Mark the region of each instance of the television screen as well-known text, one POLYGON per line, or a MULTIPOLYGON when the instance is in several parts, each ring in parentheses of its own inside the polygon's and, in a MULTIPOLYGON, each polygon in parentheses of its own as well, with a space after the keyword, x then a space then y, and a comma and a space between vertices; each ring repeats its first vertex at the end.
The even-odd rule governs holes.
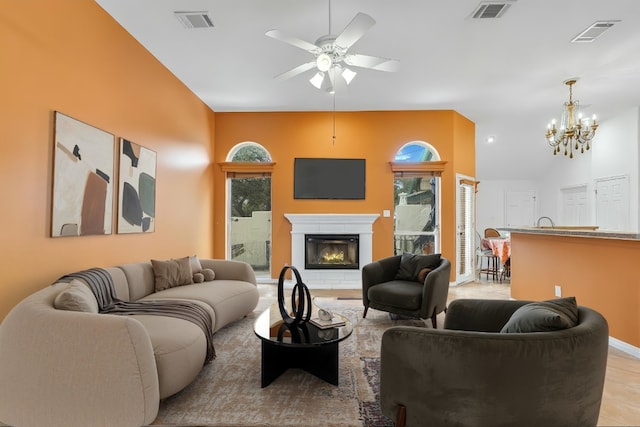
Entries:
POLYGON ((310 158, 295 158, 294 163, 294 199, 365 199, 366 159, 310 158))

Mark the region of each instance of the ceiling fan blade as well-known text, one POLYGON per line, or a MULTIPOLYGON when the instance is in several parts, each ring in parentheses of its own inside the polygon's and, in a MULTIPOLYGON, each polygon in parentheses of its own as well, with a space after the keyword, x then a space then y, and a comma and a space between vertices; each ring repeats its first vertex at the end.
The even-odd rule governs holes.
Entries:
POLYGON ((316 63, 315 60, 307 63, 302 64, 290 70, 276 76, 275 79, 281 80, 285 80, 293 77, 297 75, 305 72, 315 67, 316 63))
POLYGON ((376 22, 371 16, 360 12, 353 19, 345 28, 342 32, 335 40, 336 45, 346 50, 359 40, 376 22))
POLYGON ((358 67, 390 72, 398 71, 399 67, 399 63, 397 60, 360 54, 352 54, 346 56, 344 60, 346 64, 358 67))
POLYGON ((293 46, 315 54, 317 52, 319 52, 320 48, 314 44, 295 37, 289 36, 285 34, 278 30, 270 30, 265 33, 267 36, 283 42, 293 46))

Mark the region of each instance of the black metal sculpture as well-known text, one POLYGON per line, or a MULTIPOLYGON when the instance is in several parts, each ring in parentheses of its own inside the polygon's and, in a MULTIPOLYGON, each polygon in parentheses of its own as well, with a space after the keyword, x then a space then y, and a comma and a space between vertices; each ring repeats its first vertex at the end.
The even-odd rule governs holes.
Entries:
POLYGON ((312 312, 311 297, 308 287, 302 281, 299 271, 293 266, 289 266, 285 265, 281 271, 278 283, 278 301, 279 309, 283 319, 286 324, 294 324, 309 321, 312 312), (288 310, 285 302, 284 291, 285 272, 290 269, 295 277, 295 284, 293 287, 291 297, 291 309, 288 310))

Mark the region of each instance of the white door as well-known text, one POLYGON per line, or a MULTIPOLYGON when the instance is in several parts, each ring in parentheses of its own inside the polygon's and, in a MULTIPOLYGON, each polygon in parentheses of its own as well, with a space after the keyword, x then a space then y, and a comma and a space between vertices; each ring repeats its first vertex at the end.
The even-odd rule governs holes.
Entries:
POLYGON ((596 222, 600 229, 614 231, 628 231, 629 225, 629 212, 630 208, 629 195, 629 180, 627 176, 601 179, 596 181, 596 222))
POLYGON ((565 225, 592 225, 589 216, 589 210, 587 196, 587 186, 585 185, 561 189, 562 203, 561 218, 555 223, 565 225))
POLYGON ((505 199, 506 212, 505 215, 506 225, 510 227, 527 226, 531 226, 535 225, 536 209, 536 192, 531 190, 525 191, 510 191, 506 192, 505 199))
POLYGON ((456 245, 456 284, 473 281, 475 274, 475 246, 481 242, 475 242, 475 187, 472 180, 458 177, 457 194, 457 204, 456 245))

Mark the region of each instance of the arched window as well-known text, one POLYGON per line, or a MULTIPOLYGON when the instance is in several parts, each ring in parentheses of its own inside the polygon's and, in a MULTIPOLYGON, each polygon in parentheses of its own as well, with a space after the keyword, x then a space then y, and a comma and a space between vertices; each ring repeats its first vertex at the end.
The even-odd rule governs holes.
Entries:
POLYGON ((261 145, 254 142, 249 141, 240 143, 233 147, 229 152, 227 158, 227 162, 254 162, 267 163, 271 162, 271 157, 268 151, 261 145))
POLYGON ((420 141, 414 141, 407 143, 400 148, 396 154, 394 160, 396 162, 426 162, 439 160, 439 156, 436 150, 428 143, 420 141))

